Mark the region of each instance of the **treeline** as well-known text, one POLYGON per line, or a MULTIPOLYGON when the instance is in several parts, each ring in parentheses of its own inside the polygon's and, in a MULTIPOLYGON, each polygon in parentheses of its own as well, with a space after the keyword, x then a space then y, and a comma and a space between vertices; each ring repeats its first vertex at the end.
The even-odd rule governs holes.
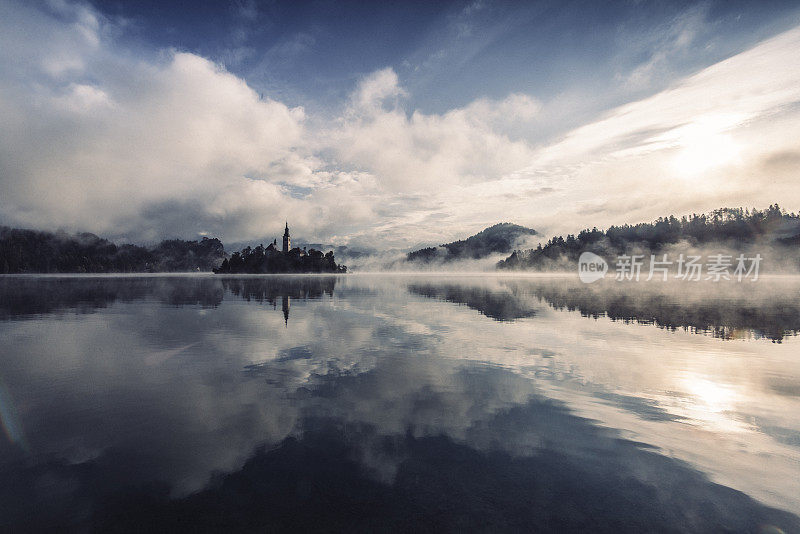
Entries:
POLYGON ((534 249, 514 251, 510 256, 496 265, 500 269, 526 269, 543 270, 561 268, 568 262, 575 262, 583 251, 590 251, 600 254, 618 255, 635 248, 656 253, 666 246, 684 241, 694 245, 716 244, 739 248, 758 242, 789 246, 800 242, 800 214, 787 213, 775 203, 765 210, 734 208, 722 208, 707 214, 696 214, 678 219, 674 216, 662 217, 651 223, 641 223, 633 225, 612 226, 604 231, 595 228, 583 230, 576 235, 556 236, 534 249))
POLYGON ((8 274, 25 273, 112 273, 210 271, 221 264, 225 256, 223 244, 217 239, 204 238, 200 241, 166 240, 153 247, 146 247, 129 244, 118 245, 90 233, 68 234, 62 231, 57 233, 0 227, 0 273, 8 274))
POLYGON ((295 248, 285 253, 276 249, 272 244, 266 248, 260 245, 254 248, 248 247, 238 252, 233 253, 230 258, 223 261, 220 267, 213 271, 218 274, 236 274, 240 273, 261 274, 286 273, 343 273, 347 271, 346 266, 336 264, 333 251, 323 253, 312 248, 306 251, 299 248, 295 248))

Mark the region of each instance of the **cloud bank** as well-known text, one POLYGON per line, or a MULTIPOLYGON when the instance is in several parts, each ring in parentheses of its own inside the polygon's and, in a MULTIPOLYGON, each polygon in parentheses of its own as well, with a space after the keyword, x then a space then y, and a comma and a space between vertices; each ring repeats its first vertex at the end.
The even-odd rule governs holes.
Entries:
POLYGON ((224 241, 247 241, 277 235, 287 218, 295 235, 310 242, 409 248, 465 237, 503 219, 550 232, 576 231, 579 227, 648 220, 665 214, 707 210, 724 205, 764 206, 778 200, 791 210, 800 207, 796 170, 800 154, 800 27, 790 30, 675 83, 669 89, 615 109, 549 143, 521 134, 542 127, 548 103, 519 92, 500 100, 482 99, 437 115, 407 108, 409 93, 392 67, 364 75, 341 106, 315 115, 256 92, 248 83, 206 58, 176 49, 141 54, 119 44, 125 21, 110 20, 86 5, 54 1, 42 8, 11 2, 0 6, 0 224, 87 231, 140 242, 168 237, 220 236, 224 241))

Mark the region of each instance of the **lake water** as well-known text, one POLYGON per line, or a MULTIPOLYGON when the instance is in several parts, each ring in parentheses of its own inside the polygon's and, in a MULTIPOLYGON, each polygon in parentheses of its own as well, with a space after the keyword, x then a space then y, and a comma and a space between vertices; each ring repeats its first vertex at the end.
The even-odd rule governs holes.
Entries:
POLYGON ((0 530, 152 531, 252 530, 591 531, 800 532, 800 278, 777 278, 737 283, 581 283, 574 277, 351 275, 339 276, 242 276, 0 277, 0 520, 0 530))

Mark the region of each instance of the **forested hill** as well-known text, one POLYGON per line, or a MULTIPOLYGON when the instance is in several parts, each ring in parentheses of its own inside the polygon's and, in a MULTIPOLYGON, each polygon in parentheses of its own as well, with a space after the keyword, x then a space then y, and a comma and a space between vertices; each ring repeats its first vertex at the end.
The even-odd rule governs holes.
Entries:
POLYGON ((223 244, 217 239, 204 238, 200 241, 166 240, 153 247, 146 247, 129 244, 118 245, 90 233, 69 234, 62 232, 57 233, 0 227, 0 273, 89 273, 210 271, 221 264, 225 256, 223 244))
POLYGON ((589 251, 602 255, 613 256, 636 250, 638 254, 657 253, 674 244, 683 242, 691 246, 713 246, 740 249, 756 244, 777 247, 788 252, 800 242, 800 214, 788 213, 775 204, 764 210, 735 208, 722 208, 707 214, 696 214, 678 219, 674 216, 662 217, 651 223, 643 223, 632 225, 612 226, 604 231, 595 228, 583 230, 576 235, 554 237, 534 249, 517 250, 496 266, 500 269, 555 270, 574 266, 582 252, 589 251))
POLYGON ((410 262, 421 262, 426 263, 436 261, 450 261, 462 259, 479 259, 494 253, 509 253, 519 244, 520 240, 526 236, 537 235, 535 230, 511 223, 499 223, 463 240, 453 242, 434 247, 425 248, 408 253, 406 259, 410 262))

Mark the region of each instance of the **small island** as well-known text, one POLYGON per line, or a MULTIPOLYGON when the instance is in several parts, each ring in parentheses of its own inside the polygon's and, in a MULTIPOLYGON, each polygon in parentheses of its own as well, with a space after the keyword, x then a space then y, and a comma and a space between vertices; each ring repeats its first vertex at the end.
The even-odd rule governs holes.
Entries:
POLYGON ((307 251, 298 247, 291 248, 291 240, 287 221, 283 237, 282 250, 278 249, 277 240, 265 247, 261 245, 254 248, 248 247, 238 252, 233 253, 229 259, 225 259, 219 267, 212 271, 217 274, 267 274, 290 273, 346 273, 347 267, 343 265, 336 265, 333 251, 323 253, 312 248, 307 251))

